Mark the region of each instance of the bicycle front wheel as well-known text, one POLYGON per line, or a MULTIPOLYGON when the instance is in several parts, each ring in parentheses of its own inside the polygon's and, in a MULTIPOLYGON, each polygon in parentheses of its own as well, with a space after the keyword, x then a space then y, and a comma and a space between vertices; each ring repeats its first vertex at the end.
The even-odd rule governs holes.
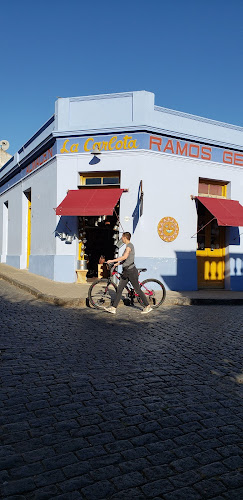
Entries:
POLYGON ((109 282, 105 279, 101 279, 95 281, 90 287, 88 293, 88 297, 90 302, 94 307, 98 309, 102 309, 105 307, 110 307, 113 303, 116 296, 117 287, 113 282, 109 282))
MULTIPOLYGON (((164 286, 159 280, 153 279, 145 279, 140 285, 141 289, 145 295, 148 300, 149 304, 152 308, 157 308, 164 302, 166 295, 166 291, 164 286)), ((137 298, 140 304, 144 305, 140 297, 138 296, 137 298)))

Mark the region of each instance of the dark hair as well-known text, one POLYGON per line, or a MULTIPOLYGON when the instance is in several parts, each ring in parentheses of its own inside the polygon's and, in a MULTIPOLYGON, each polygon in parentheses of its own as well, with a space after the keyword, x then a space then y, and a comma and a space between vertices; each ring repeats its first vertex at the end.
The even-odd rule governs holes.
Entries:
POLYGON ((124 231, 123 236, 129 240, 130 242, 131 237, 131 233, 129 232, 125 232, 124 231))

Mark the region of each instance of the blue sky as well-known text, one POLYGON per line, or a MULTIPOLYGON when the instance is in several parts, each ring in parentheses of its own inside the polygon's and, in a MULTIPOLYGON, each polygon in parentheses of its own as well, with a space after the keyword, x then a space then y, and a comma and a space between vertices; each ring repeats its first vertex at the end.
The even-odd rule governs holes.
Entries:
POLYGON ((1 102, 0 139, 7 139, 10 143, 9 153, 14 154, 54 112, 54 104, 57 97, 77 96, 138 90, 147 90, 155 93, 155 104, 161 106, 243 126, 242 78, 243 74, 243 0, 125 0, 121 2, 76 0, 44 0, 37 2, 26 0, 7 0, 1 10, 1 102))

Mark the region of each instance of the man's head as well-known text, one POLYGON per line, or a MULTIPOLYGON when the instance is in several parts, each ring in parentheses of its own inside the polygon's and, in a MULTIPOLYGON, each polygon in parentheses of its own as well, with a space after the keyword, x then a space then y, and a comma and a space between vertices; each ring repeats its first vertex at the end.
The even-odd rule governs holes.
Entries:
POLYGON ((124 232, 122 236, 122 241, 125 243, 129 242, 131 238, 131 233, 129 232, 124 232))

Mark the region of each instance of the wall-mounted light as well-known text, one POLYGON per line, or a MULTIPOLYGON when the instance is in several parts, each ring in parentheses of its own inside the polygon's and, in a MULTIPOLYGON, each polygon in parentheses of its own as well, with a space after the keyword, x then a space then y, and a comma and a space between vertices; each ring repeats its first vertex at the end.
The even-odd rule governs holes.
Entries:
POLYGON ((97 155, 101 154, 101 153, 100 149, 98 145, 96 145, 94 149, 93 149, 91 153, 95 155, 97 155))
POLYGON ((93 156, 93 157, 89 163, 91 165, 93 165, 99 163, 101 161, 99 157, 98 159, 98 155, 102 154, 101 153, 101 152, 98 145, 96 145, 94 149, 90 152, 93 156))

